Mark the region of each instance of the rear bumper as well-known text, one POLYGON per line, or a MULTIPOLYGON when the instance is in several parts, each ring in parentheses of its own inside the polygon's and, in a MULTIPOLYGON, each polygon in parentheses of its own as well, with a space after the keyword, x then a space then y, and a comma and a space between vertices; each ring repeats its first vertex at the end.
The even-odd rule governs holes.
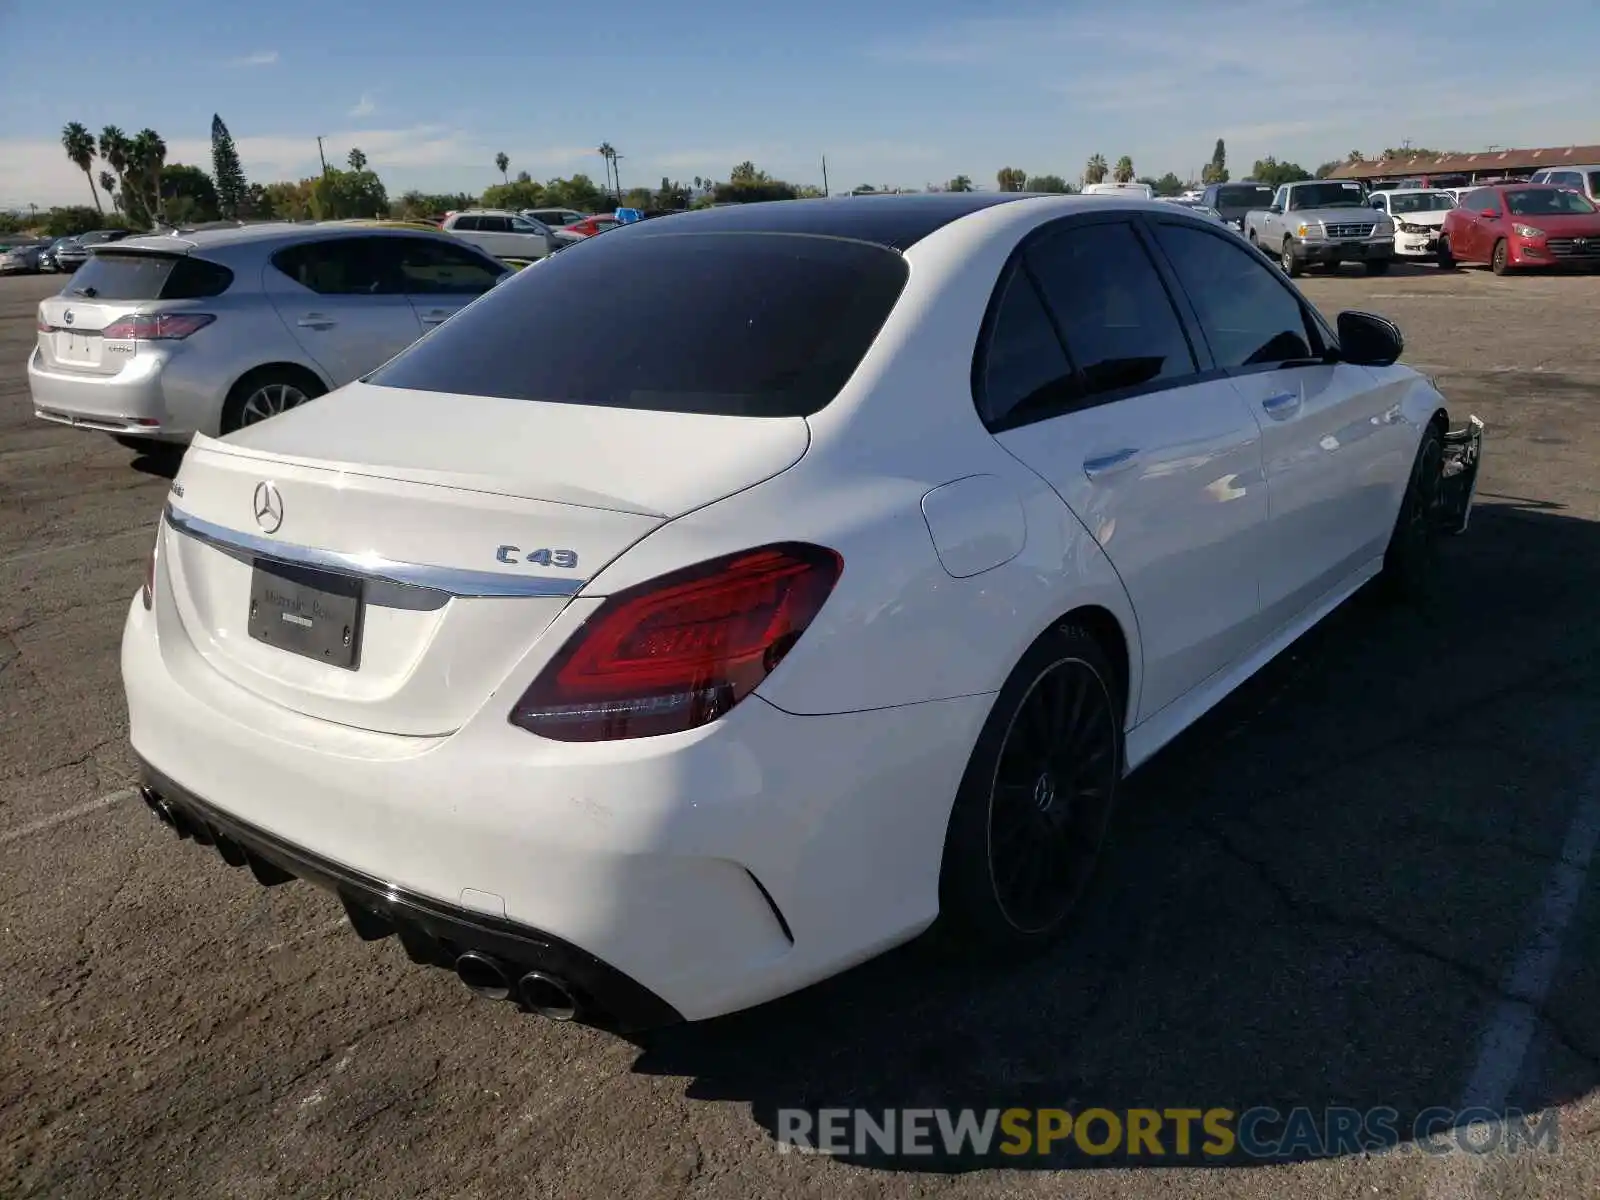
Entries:
MULTIPOLYGON (((152 610, 130 603, 121 659, 132 747, 150 770, 151 787, 231 828, 287 871, 355 888, 362 911, 386 913, 370 896, 401 896, 407 917, 395 931, 420 924, 446 956, 484 932, 572 948, 635 984, 690 1021, 756 1005, 837 973, 917 935, 935 919, 945 829, 954 792, 992 697, 978 696, 833 716, 792 716, 753 695, 713 724, 690 732, 609 744, 559 744, 516 728, 505 718, 517 687, 496 694, 458 732, 441 738, 377 734, 305 716, 244 690, 203 660, 190 643, 164 570, 158 570, 152 610), (465 932, 440 924, 465 913, 473 927, 465 932)), ((511 962, 538 961, 520 942, 502 950, 511 962)), ((617 990, 609 973, 594 987, 617 990)))
POLYGON ((533 970, 568 983, 580 1001, 580 1018, 625 1033, 681 1022, 680 1014, 646 988, 587 953, 547 933, 403 891, 386 882, 326 859, 227 814, 197 797, 148 764, 141 762, 141 796, 152 811, 180 837, 214 848, 229 865, 249 868, 260 884, 270 887, 296 878, 335 893, 343 905, 352 927, 363 940, 378 940, 395 934, 413 962, 452 969, 462 953, 484 954, 508 965, 512 982, 533 970))
POLYGON ((178 426, 169 415, 161 375, 166 360, 157 355, 135 356, 118 373, 99 375, 52 371, 44 366, 37 348, 30 355, 27 370, 29 387, 36 417, 50 422, 115 435, 128 435, 164 441, 188 442, 194 429, 178 426))

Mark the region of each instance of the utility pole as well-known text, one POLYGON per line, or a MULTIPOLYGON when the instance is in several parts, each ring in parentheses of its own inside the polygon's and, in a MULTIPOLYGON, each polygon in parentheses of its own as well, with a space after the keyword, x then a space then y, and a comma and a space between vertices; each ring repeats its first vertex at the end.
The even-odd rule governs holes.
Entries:
POLYGON ((824 184, 824 194, 826 198, 831 195, 828 182, 828 175, 826 157, 824 153, 821 160, 822 173, 824 184))
POLYGON ((323 149, 324 135, 318 135, 317 140, 323 175, 326 176, 329 170, 323 149))

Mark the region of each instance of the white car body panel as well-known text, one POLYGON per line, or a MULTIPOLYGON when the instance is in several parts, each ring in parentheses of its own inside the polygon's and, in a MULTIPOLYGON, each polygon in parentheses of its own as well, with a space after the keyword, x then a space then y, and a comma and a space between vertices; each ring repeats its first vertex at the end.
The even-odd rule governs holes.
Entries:
MULTIPOLYGON (((938 916, 941 855, 954 792, 995 697, 1026 648, 1071 610, 1098 609, 1127 643, 1127 768, 1136 767, 1374 574, 1423 428, 1443 404, 1434 388, 1405 367, 1322 366, 1186 384, 990 435, 974 410, 972 353, 997 279, 1019 239, 1040 224, 1109 202, 1050 196, 997 203, 944 226, 907 249, 910 281, 861 365, 833 401, 807 418, 711 417, 405 391, 359 383, 223 441, 197 438, 168 498, 186 532, 162 523, 151 607, 132 602, 121 651, 133 747, 142 759, 243 822, 432 901, 472 908, 565 939, 642 983, 691 1020, 750 1006, 827 976, 918 934, 938 916), (783 540, 831 547, 846 565, 816 620, 753 694, 716 720, 685 732, 592 744, 553 741, 510 724, 510 707, 607 596, 709 558, 783 540), (282 654, 241 634, 251 568, 196 534, 214 527, 265 544, 287 543, 461 585, 438 605, 380 609, 359 672, 282 654), (282 496, 277 529, 256 528, 257 488, 270 481, 282 496), (1134 448, 1125 470, 1089 479, 1084 460, 1134 448), (518 556, 530 547, 570 550, 574 565, 529 567, 518 556), (1273 419, 1262 402, 1292 391, 1295 410, 1273 419)), ((1119 200, 1132 211, 1172 213, 1170 204, 1119 200)))

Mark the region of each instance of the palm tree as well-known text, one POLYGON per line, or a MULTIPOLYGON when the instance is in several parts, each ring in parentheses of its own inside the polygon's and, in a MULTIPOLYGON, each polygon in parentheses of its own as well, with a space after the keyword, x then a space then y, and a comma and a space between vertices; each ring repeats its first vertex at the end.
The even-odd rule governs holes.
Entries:
POLYGON ((1127 183, 1134 180, 1134 166, 1130 156, 1124 155, 1119 158, 1113 174, 1114 181, 1118 183, 1127 183))
POLYGON ((509 183, 508 174, 508 169, 510 160, 507 154, 503 151, 497 153, 494 160, 497 168, 502 172, 503 182, 509 183))
POLYGON ((91 170, 91 165, 95 156, 96 144, 93 136, 84 125, 78 122, 71 122, 62 129, 61 141, 68 158, 86 175, 97 210, 103 214, 103 209, 91 170))
POLYGON ((368 161, 364 153, 357 148, 352 148, 347 157, 347 164, 352 172, 359 173, 366 170, 368 161))
POLYGON ((1107 164, 1103 155, 1097 153, 1088 160, 1084 177, 1086 183, 1095 184, 1103 182, 1108 172, 1107 164))
POLYGON ((98 178, 100 188, 104 190, 108 197, 112 200, 114 211, 118 210, 115 195, 115 191, 117 184, 116 176, 109 170, 102 169, 99 173, 98 178))
POLYGON ((604 142, 595 150, 606 162, 606 185, 608 189, 612 189, 614 178, 616 152, 613 146, 608 142, 604 142))

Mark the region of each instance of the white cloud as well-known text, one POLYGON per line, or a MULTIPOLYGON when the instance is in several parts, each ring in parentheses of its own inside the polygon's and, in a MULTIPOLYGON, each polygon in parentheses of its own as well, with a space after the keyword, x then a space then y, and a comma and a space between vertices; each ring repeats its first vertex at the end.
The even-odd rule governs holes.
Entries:
POLYGON ((363 93, 356 105, 349 110, 348 115, 353 118, 363 118, 373 114, 378 110, 370 94, 363 93))
POLYGON ((279 60, 279 53, 275 50, 269 50, 252 53, 232 60, 231 65, 238 66, 264 66, 276 64, 279 60))

